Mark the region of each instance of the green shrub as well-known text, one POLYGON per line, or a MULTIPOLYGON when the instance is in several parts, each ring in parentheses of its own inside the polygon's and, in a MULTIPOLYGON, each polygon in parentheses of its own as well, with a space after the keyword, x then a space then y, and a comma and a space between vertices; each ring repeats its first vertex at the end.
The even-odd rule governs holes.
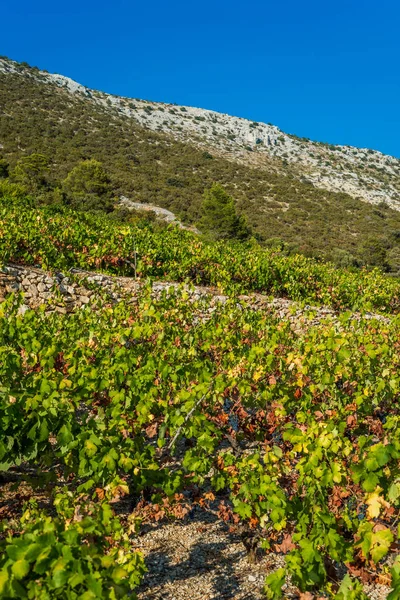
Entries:
POLYGON ((34 153, 27 156, 24 156, 19 159, 11 173, 12 180, 26 187, 30 192, 34 193, 47 185, 47 178, 50 160, 43 154, 34 153))
POLYGON ((204 197, 201 209, 202 213, 202 217, 199 224, 202 231, 214 239, 227 239, 232 238, 243 239, 249 236, 249 230, 245 218, 241 215, 237 214, 232 197, 218 184, 213 184, 211 188, 204 193, 204 197))
POLYGON ((0 178, 7 178, 9 175, 9 166, 8 162, 4 159, 0 159, 0 178))
POLYGON ((8 178, 0 181, 0 197, 6 198, 7 197, 15 199, 20 198, 26 198, 27 193, 27 189, 23 185, 11 182, 8 178))
MULTIPOLYGON (((128 537, 123 533, 121 524, 113 515, 111 508, 108 504, 96 505, 84 499, 80 502, 72 503, 73 494, 56 497, 55 506, 57 513, 55 517, 47 515, 44 511, 39 511, 35 502, 29 504, 16 528, 14 535, 9 533, 0 544, 1 553, 0 564, 0 598, 28 598, 33 600, 74 599, 88 600, 101 599, 114 600, 127 597, 136 598, 132 591, 140 582, 145 569, 142 555, 130 550, 128 537), (114 547, 117 540, 119 548, 114 547)), ((4 525, 4 530, 10 530, 10 523, 4 525)))
POLYGON ((68 203, 74 208, 89 210, 111 212, 113 205, 111 198, 111 192, 110 179, 103 168, 102 164, 98 161, 91 159, 79 163, 68 175, 62 184, 62 188, 67 198, 68 203))

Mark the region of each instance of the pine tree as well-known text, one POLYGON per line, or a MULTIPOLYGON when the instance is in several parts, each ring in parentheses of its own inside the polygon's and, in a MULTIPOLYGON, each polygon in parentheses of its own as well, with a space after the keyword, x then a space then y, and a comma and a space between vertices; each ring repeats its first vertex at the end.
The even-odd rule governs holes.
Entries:
POLYGON ((78 209, 111 211, 113 207, 111 196, 111 191, 110 180, 101 163, 96 160, 92 159, 79 162, 67 176, 62 185, 62 189, 67 198, 67 202, 73 207, 78 209))
POLYGON ((15 167, 11 173, 12 180, 25 186, 26 190, 32 193, 36 193, 47 186, 47 177, 49 166, 49 159, 44 155, 36 153, 32 153, 19 159, 15 167))
POLYGON ((249 236, 249 229, 245 217, 237 214, 233 199, 225 190, 221 185, 214 183, 211 188, 205 191, 201 208, 202 216, 199 225, 202 231, 214 239, 243 239, 249 236))

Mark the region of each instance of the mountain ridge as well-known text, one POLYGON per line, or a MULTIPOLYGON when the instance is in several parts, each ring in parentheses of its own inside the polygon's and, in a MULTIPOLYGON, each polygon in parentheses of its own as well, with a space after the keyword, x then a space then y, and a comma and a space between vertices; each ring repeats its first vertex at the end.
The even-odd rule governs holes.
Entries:
POLYGON ((253 167, 288 173, 297 179, 305 180, 318 188, 343 193, 373 204, 384 202, 393 209, 400 210, 400 160, 376 150, 316 142, 281 131, 277 126, 253 121, 206 109, 123 97, 93 90, 63 75, 53 74, 4 58, 0 58, 0 72, 31 76, 41 83, 52 84, 99 106, 110 112, 116 112, 135 121, 139 125, 152 131, 167 133, 177 140, 191 143, 199 147, 212 150, 228 160, 253 167))

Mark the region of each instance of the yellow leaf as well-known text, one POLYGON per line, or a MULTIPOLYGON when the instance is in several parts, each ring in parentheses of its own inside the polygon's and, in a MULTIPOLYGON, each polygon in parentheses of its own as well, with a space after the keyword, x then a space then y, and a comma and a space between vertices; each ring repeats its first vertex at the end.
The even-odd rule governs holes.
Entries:
POLYGON ((386 508, 390 506, 383 497, 378 494, 383 490, 378 487, 375 492, 367 495, 366 503, 368 506, 367 513, 369 518, 371 519, 379 517, 382 508, 386 508))
POLYGON ((380 513, 381 509, 380 497, 378 493, 374 492, 374 493, 369 494, 369 498, 368 496, 366 503, 368 505, 367 514, 368 512, 368 517, 372 519, 378 517, 380 513))
POLYGON ((254 372, 253 377, 253 381, 257 382, 262 376, 263 372, 262 369, 259 368, 254 372))
POLYGON ((60 389, 69 388, 73 385, 72 384, 71 380, 65 379, 63 379, 60 384, 60 389))

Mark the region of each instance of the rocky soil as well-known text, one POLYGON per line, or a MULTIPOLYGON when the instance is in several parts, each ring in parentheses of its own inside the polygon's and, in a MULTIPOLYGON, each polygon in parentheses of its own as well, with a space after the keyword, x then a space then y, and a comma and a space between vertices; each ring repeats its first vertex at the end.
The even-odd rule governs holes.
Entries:
POLYGON ((306 179, 317 187, 332 191, 340 191, 374 204, 385 202, 394 209, 400 210, 400 160, 377 151, 346 146, 326 144, 287 134, 274 125, 252 121, 200 108, 188 107, 116 96, 90 89, 64 76, 26 67, 3 57, 0 61, 0 72, 18 73, 22 76, 33 77, 39 82, 59 88, 100 106, 111 114, 122 115, 135 120, 139 125, 154 131, 163 131, 176 139, 185 141, 219 154, 233 161, 248 164, 258 168, 273 169, 283 173, 289 173, 300 179, 306 179))
MULTIPOLYGON (((139 591, 139 600, 222 600, 235 599, 239 600, 263 599, 262 589, 266 575, 272 570, 284 565, 283 555, 260 555, 256 563, 250 561, 239 533, 234 531, 211 511, 197 509, 183 522, 170 523, 166 522, 149 527, 137 541, 137 547, 144 553, 149 570, 139 591)), ((294 592, 287 588, 288 598, 295 598, 294 592)))
MULTIPOLYGON (((259 550, 256 562, 250 560, 239 532, 222 521, 214 511, 199 508, 182 521, 168 522, 164 521, 148 527, 135 542, 136 547, 142 551, 145 556, 148 571, 138 592, 138 600, 265 600, 263 589, 265 579, 268 574, 279 568, 284 566, 284 553, 274 553, 266 554, 259 550)), ((364 590, 370 600, 385 600, 390 592, 390 588, 379 583, 365 583, 364 590)), ((288 600, 301 598, 295 588, 288 581, 284 590, 284 598, 288 600)), ((317 596, 304 594, 302 600, 317 600, 317 596)))

